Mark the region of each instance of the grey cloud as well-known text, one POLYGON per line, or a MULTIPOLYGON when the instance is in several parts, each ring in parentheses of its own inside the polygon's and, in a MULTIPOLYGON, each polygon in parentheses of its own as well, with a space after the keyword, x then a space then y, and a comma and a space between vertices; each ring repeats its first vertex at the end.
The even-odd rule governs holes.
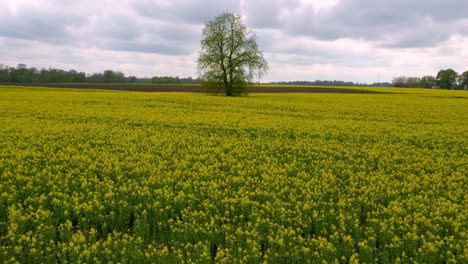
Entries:
POLYGON ((86 23, 87 19, 86 17, 82 17, 71 14, 63 14, 59 12, 44 10, 37 10, 26 7, 17 11, 19 12, 14 15, 8 13, 4 14, 0 17, 0 36, 23 39, 46 41, 50 43, 60 44, 70 42, 73 37, 71 30, 82 26, 86 23))
POLYGON ((94 22, 95 32, 97 36, 101 36, 113 38, 118 39, 124 39, 131 40, 135 39, 141 35, 141 29, 135 20, 127 16, 119 15, 111 15, 113 14, 99 17, 94 22))
POLYGON ((280 33, 275 30, 269 29, 258 29, 259 37, 259 45, 268 57, 274 62, 284 64, 305 65, 322 64, 345 65, 352 65, 357 67, 366 66, 370 63, 374 63, 381 66, 386 64, 386 59, 375 52, 371 52, 364 48, 354 49, 343 44, 343 42, 335 41, 333 42, 312 40, 305 37, 299 37, 280 33))
MULTIPOLYGON (((385 67, 392 70, 404 68, 411 73, 419 64, 421 73, 433 65, 457 68, 465 67, 462 63, 466 61, 468 34, 468 0, 338 0, 334 7, 316 9, 312 3, 326 3, 326 0, 185 0, 82 0, 78 1, 56 0, 12 1, 0 0, 0 52, 3 60, 10 64, 24 62, 28 64, 43 65, 85 65, 91 71, 107 67, 110 63, 139 65, 143 69, 150 65, 162 72, 171 72, 176 61, 192 70, 196 69, 196 57, 203 24, 222 12, 239 13, 244 17, 248 27, 258 32, 259 45, 274 67, 283 67, 287 65, 295 65, 307 72, 311 64, 316 69, 326 64, 324 70, 353 68, 357 72, 352 74, 368 76, 366 69, 385 67), (408 56, 418 63, 408 66, 408 56), (409 51, 401 48, 418 48, 409 51), (16 12, 9 6, 16 6, 16 12)), ((292 72, 284 72, 272 68, 272 72, 277 71, 280 75, 272 75, 273 79, 288 78, 292 72)))
POLYGON ((207 22, 220 13, 227 12, 239 13, 240 9, 240 1, 224 0, 180 0, 164 1, 140 0, 135 2, 133 6, 138 13, 149 18, 158 19, 163 19, 194 24, 202 24, 207 22))
POLYGON ((327 48, 323 46, 315 45, 311 45, 306 42, 302 43, 300 42, 288 41, 282 42, 276 38, 269 38, 266 41, 262 41, 259 43, 265 52, 272 53, 286 54, 297 55, 301 55, 315 57, 322 57, 327 59, 340 57, 349 56, 350 52, 348 51, 338 50, 331 47, 327 48))
POLYGON ((332 23, 332 19, 336 19, 341 30, 340 34, 349 37, 373 39, 379 40, 394 35, 400 38, 400 43, 390 43, 390 45, 402 46, 406 42, 408 47, 427 46, 447 39, 454 31, 450 24, 467 17, 468 15, 464 10, 468 10, 468 1, 452 0, 434 0, 416 1, 398 0, 386 1, 364 0, 352 1, 348 0, 344 0, 328 13, 326 18, 327 22, 332 23), (397 35, 402 31, 412 31, 406 35, 406 39, 397 35))
POLYGON ((468 19, 468 1, 452 0, 433 0, 419 1, 397 0, 388 1, 384 0, 341 0, 333 7, 316 10, 313 6, 303 3, 298 6, 296 1, 291 5, 282 5, 282 0, 270 1, 267 10, 277 10, 281 6, 283 12, 273 11, 270 18, 263 19, 264 14, 261 6, 249 5, 244 9, 247 15, 248 20, 259 27, 276 28, 294 35, 303 35, 324 40, 333 40, 345 38, 363 39, 380 43, 384 47, 417 47, 430 46, 446 40, 453 34, 463 34, 468 35, 466 28, 457 26, 461 21, 468 19), (426 26, 427 21, 431 21, 431 27, 426 26), (405 30, 405 34, 400 33, 405 30), (438 32, 433 29, 437 28, 438 32))
POLYGON ((283 10, 294 9, 300 6, 300 2, 297 0, 260 0, 256 1, 245 1, 242 7, 244 12, 247 16, 247 22, 249 26, 257 28, 277 28, 281 26, 281 18, 283 10), (283 8, 287 5, 287 9, 283 8))
POLYGON ((161 37, 168 40, 188 44, 198 44, 199 40, 201 36, 201 31, 202 31, 201 27, 196 26, 187 24, 180 24, 164 22, 152 22, 144 26, 144 31, 147 33, 157 37, 161 37))
POLYGON ((168 42, 158 42, 160 43, 140 41, 138 42, 132 41, 118 40, 108 42, 104 42, 100 47, 105 49, 114 50, 128 51, 150 53, 162 54, 173 55, 185 55, 190 54, 193 50, 168 42))
POLYGON ((449 38, 452 32, 445 30, 449 25, 434 24, 429 22, 429 23, 420 24, 412 28, 408 28, 400 31, 392 33, 388 39, 383 42, 382 47, 395 48, 409 48, 428 47, 435 46, 439 43, 443 42, 449 38))
POLYGON ((468 37, 468 16, 467 18, 459 21, 458 22, 455 26, 457 28, 457 32, 458 32, 462 35, 467 35, 468 37))
POLYGON ((105 39, 98 41, 98 47, 111 50, 118 50, 142 52, 162 54, 173 55, 187 55, 195 52, 198 47, 199 32, 190 25, 180 25, 157 21, 141 21, 134 27, 129 27, 123 26, 120 28, 128 29, 134 32, 131 37, 128 38, 121 34, 112 34, 104 35, 105 39))
POLYGON ((16 63, 10 63, 10 66, 15 66, 20 63, 24 63, 30 66, 34 66, 39 68, 44 67, 52 67, 56 64, 82 65, 89 61, 89 58, 83 57, 82 54, 77 53, 74 48, 59 46, 52 46, 38 42, 20 39, 15 39, 1 38, 0 36, 0 54, 2 54, 2 60, 0 63, 4 63, 9 61, 13 61, 16 63))
POLYGON ((330 47, 329 48, 321 46, 309 46, 291 45, 283 44, 266 53, 271 55, 271 53, 280 55, 281 60, 277 60, 275 61, 288 64, 301 65, 326 64, 341 65, 347 65, 359 67, 366 66, 370 63, 377 64, 381 66, 386 64, 385 59, 376 54, 352 51, 330 47))
POLYGON ((5 3, 1 4, 3 8, 0 12, 0 37, 38 41, 49 44, 71 46, 79 46, 85 48, 96 47, 102 49, 131 51, 175 55, 192 54, 197 48, 202 29, 194 25, 154 19, 148 19, 138 16, 119 5, 115 7, 109 6, 103 2, 94 6, 89 2, 84 1, 80 7, 71 2, 66 9, 68 1, 55 0, 50 2, 44 2, 44 6, 23 5, 18 8, 16 13, 9 12, 5 3))

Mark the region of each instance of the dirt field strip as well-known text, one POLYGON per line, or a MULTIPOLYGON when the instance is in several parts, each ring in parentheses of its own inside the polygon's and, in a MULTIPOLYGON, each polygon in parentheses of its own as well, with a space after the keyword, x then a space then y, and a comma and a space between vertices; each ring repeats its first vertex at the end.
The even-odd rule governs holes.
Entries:
MULTIPOLYGON (((33 83, 0 83, 0 85, 21 86, 31 86, 55 88, 93 89, 115 90, 128 91, 155 92, 205 92, 201 86, 193 85, 157 85, 135 84, 55 84, 33 83)), ((250 93, 349 93, 353 94, 358 93, 377 93, 372 91, 358 90, 349 89, 329 88, 307 87, 294 86, 288 87, 280 87, 282 86, 274 87, 269 86, 267 87, 251 87, 249 90, 250 93)))

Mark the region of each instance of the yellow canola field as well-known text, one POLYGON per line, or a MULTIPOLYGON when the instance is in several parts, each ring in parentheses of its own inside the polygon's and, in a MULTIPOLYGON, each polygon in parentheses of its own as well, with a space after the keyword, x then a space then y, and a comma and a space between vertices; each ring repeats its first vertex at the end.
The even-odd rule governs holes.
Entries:
POLYGON ((22 87, 0 87, 0 261, 4 263, 468 263, 467 123, 468 92, 416 89, 388 89, 395 94, 252 94, 248 97, 234 98, 186 93, 150 93, 22 87))

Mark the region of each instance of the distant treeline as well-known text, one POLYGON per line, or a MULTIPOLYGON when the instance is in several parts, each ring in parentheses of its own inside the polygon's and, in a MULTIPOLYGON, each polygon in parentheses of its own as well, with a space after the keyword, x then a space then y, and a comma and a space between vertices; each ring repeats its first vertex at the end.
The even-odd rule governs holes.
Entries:
POLYGON ((191 77, 185 78, 180 78, 176 76, 177 77, 167 76, 159 77, 155 76, 150 79, 150 82, 154 84, 200 84, 200 80, 198 79, 192 79, 191 77))
POLYGON ((452 69, 447 69, 443 70, 440 70, 435 77, 428 75, 421 77, 417 77, 401 76, 393 78, 392 83, 394 87, 421 88, 429 88, 452 89, 468 89, 468 70, 461 74, 458 73, 452 69))
MULTIPOLYGON (((126 76, 121 71, 106 70, 102 73, 88 74, 74 70, 67 71, 53 68, 45 69, 46 68, 38 69, 33 67, 29 68, 24 64, 19 64, 15 67, 10 67, 0 63, 0 82, 35 83, 141 83, 164 84, 199 84, 200 80, 189 77, 183 78, 168 76, 157 77, 159 76, 139 78, 135 76, 126 76)), ((384 82, 370 84, 349 82, 335 80, 333 81, 322 80, 312 81, 299 81, 277 82, 262 83, 262 84, 279 85, 299 85, 322 86, 344 86, 367 87, 403 87, 426 88, 457 89, 468 89, 468 71, 459 74, 452 69, 447 69, 438 71, 436 76, 411 77, 405 76, 394 77, 392 83, 384 82)))
POLYGON ((67 71, 53 68, 45 69, 46 68, 38 69, 33 67, 29 68, 24 64, 19 64, 15 67, 11 67, 1 64, 0 65, 0 82, 34 83, 142 83, 165 84, 199 84, 199 79, 173 77, 169 76, 161 77, 156 76, 151 78, 146 77, 142 78, 139 78, 135 76, 125 76, 125 74, 119 71, 106 70, 102 73, 87 74, 83 72, 78 72, 75 70, 71 70, 67 71))
POLYGON ((361 83, 348 82, 335 80, 331 81, 323 80, 318 80, 314 81, 302 81, 274 82, 270 82, 265 84, 276 85, 298 85, 319 86, 344 86, 363 87, 391 87, 392 85, 391 83, 385 82, 375 83, 371 84, 361 83))

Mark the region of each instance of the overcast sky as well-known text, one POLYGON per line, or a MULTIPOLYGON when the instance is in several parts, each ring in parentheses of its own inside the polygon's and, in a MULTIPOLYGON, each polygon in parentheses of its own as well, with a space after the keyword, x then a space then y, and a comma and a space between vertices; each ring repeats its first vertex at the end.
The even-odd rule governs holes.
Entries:
POLYGON ((132 74, 140 77, 157 75, 188 76, 196 77, 196 62, 203 25, 219 13, 226 12, 241 14, 247 26, 257 33, 259 45, 271 68, 262 81, 318 80, 339 80, 375 83, 380 72, 380 81, 390 81, 395 76, 403 75, 420 76, 428 74, 435 75, 439 69, 452 68, 459 72, 468 71, 468 0, 242 0, 238 1, 218 0, 30 0, 0 0, 0 63, 12 66, 22 63, 39 68, 44 67, 54 67, 89 72, 101 72, 106 69, 119 70, 128 75, 131 69, 132 74))

